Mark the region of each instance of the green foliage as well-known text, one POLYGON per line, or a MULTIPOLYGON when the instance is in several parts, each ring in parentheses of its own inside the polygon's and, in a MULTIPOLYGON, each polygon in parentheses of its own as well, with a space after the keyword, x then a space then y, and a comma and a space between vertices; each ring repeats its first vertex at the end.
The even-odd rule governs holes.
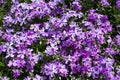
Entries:
MULTIPOLYGON (((11 72, 8 68, 5 61, 5 53, 1 53, 3 54, 0 54, 0 76, 9 76, 12 80, 12 76, 11 72)), ((0 4, 0 29, 4 28, 3 27, 3 18, 5 15, 10 9, 11 5, 11 0, 5 0, 6 4, 0 4)), ((3 42, 2 38, 0 38, 0 45, 1 43, 2 42, 3 42)))

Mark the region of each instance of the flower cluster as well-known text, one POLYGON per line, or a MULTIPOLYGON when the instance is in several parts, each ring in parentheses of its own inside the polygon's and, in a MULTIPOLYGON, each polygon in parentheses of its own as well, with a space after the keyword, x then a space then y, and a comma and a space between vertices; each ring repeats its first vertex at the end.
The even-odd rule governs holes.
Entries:
POLYGON ((9 80, 9 78, 5 77, 0 77, 0 80, 9 80))
POLYGON ((52 77, 56 76, 54 75, 56 74, 60 74, 62 76, 66 76, 67 74, 67 68, 66 70, 65 65, 61 64, 58 62, 49 62, 51 63, 46 63, 43 68, 42 71, 42 73, 44 73, 49 76, 52 77))
MULTIPOLYGON (((34 80, 53 80, 57 78, 61 80, 63 79, 72 78, 78 79, 78 77, 84 79, 90 79, 113 80, 120 80, 120 70, 119 66, 116 61, 115 55, 119 55, 119 50, 115 49, 120 45, 120 35, 117 35, 114 40, 111 36, 113 29, 112 25, 107 15, 99 13, 96 9, 92 8, 88 9, 85 13, 81 11, 84 8, 80 0, 73 0, 68 4, 63 0, 33 0, 29 3, 22 3, 17 0, 12 0, 12 5, 10 11, 4 16, 3 29, 0 30, 0 36, 2 40, 0 47, 0 55, 5 54, 5 63, 10 71, 12 71, 12 78, 16 79, 29 80, 33 79, 34 80)), ((101 3, 103 6, 110 5, 107 0, 101 0, 101 3)), ((119 9, 119 3, 115 6, 119 9)))
POLYGON ((3 0, 0 0, 0 4, 5 4, 7 3, 3 0))

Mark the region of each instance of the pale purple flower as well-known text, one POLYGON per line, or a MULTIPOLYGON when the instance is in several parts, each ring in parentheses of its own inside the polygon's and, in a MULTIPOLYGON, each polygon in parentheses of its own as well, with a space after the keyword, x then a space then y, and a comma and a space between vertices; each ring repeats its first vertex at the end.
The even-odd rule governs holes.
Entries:
POLYGON ((120 9, 120 0, 116 0, 116 7, 119 11, 120 9))
POLYGON ((28 58, 28 62, 33 66, 38 63, 39 57, 39 55, 32 55, 34 56, 29 56, 28 58))
POLYGON ((73 8, 76 10, 81 10, 82 8, 81 4, 80 4, 79 0, 75 0, 72 4, 73 8))
POLYGON ((102 5, 106 5, 106 6, 110 5, 108 1, 109 0, 101 0, 102 5))
POLYGON ((62 64, 58 62, 52 62, 45 64, 42 68, 42 72, 46 75, 51 76, 49 77, 54 77, 56 73, 57 74, 58 74, 62 76, 66 76, 68 72, 65 66, 65 65, 62 64))
POLYGON ((113 49, 111 48, 106 48, 105 52, 109 54, 110 55, 118 54, 116 53, 118 52, 113 49))
POLYGON ((0 80, 11 80, 7 77, 0 77, 0 80))
POLYGON ((46 77, 38 75, 37 73, 33 79, 34 80, 46 80, 46 77))
POLYGON ((58 48, 55 44, 51 44, 51 46, 47 46, 45 52, 47 55, 53 55, 58 53, 58 48))
POLYGON ((28 76, 23 79, 25 80, 29 80, 33 79, 29 76, 28 76))
POLYGON ((25 61, 24 59, 23 59, 18 58, 14 59, 10 61, 9 60, 8 66, 11 67, 15 67, 19 68, 24 67, 26 62, 25 61))
POLYGON ((119 45, 120 47, 120 35, 117 35, 116 38, 117 45, 119 45))

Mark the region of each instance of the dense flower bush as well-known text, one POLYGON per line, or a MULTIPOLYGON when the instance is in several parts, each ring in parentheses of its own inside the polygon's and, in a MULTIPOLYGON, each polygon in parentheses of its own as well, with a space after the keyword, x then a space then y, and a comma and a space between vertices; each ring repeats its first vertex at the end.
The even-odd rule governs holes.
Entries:
POLYGON ((0 24, 1 27, 0 32, 0 70, 0 79, 3 80, 120 80, 120 23, 120 0, 24 0, 17 0, 7 1, 0 0, 1 11, 3 12, 0 19, 2 21, 0 24))

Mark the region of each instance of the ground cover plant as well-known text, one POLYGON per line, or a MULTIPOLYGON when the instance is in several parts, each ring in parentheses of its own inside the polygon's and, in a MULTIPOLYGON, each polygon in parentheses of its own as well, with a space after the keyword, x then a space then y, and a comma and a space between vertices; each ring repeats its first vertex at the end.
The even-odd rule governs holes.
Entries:
POLYGON ((0 80, 120 80, 120 0, 0 0, 0 80))

